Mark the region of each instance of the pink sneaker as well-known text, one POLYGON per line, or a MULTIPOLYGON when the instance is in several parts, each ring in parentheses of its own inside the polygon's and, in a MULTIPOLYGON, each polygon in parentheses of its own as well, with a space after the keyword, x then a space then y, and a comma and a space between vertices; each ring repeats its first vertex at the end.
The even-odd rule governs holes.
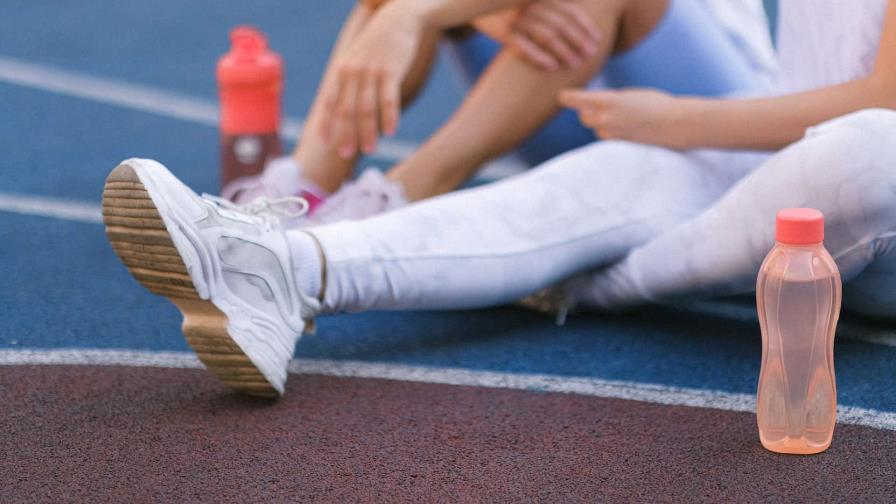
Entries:
POLYGON ((341 188, 326 199, 313 213, 308 220, 313 224, 320 224, 331 223, 346 220, 358 220, 390 211, 408 204, 403 187, 398 183, 387 179, 380 170, 368 167, 356 181, 345 183, 341 188))

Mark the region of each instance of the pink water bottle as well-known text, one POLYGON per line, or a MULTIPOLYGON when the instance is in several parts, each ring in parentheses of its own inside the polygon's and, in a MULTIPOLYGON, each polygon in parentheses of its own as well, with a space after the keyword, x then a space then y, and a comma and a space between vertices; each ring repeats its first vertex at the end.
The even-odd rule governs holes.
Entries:
POLYGON ((763 343, 762 362, 758 386, 757 417, 761 444, 772 452, 795 454, 809 454, 822 452, 830 446, 836 419, 836 389, 833 359, 833 344, 841 303, 841 278, 835 262, 823 245, 824 231, 824 217, 820 211, 806 208, 782 209, 776 219, 776 244, 761 265, 757 285, 757 303, 763 343))

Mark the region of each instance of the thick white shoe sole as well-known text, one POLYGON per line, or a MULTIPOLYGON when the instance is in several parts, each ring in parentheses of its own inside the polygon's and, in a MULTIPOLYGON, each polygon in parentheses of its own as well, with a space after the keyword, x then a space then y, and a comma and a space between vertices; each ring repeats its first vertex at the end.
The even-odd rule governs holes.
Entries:
POLYGON ((285 379, 285 369, 281 373, 268 368, 268 379, 263 371, 265 361, 273 364, 276 359, 255 355, 255 362, 244 349, 248 344, 245 337, 231 332, 229 318, 214 301, 214 296, 207 294, 209 287, 198 289, 185 262, 185 253, 174 243, 185 241, 172 239, 169 229, 177 229, 176 223, 166 223, 160 213, 157 205, 135 169, 126 162, 115 168, 107 178, 103 193, 103 215, 107 236, 114 250, 136 280, 151 292, 166 297, 178 307, 183 315, 182 329, 186 340, 209 371, 235 391, 255 396, 276 398, 282 395, 285 379))

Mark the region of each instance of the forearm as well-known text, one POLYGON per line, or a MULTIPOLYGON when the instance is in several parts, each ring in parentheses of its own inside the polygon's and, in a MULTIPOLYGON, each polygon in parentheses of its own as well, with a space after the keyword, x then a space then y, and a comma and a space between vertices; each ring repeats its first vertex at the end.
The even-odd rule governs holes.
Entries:
POLYGON ((862 109, 879 107, 896 108, 896 97, 891 87, 872 76, 867 78, 805 92, 766 98, 721 100, 693 98, 682 98, 673 128, 677 146, 683 148, 704 147, 742 149, 780 149, 802 138, 806 129, 827 120, 862 109))

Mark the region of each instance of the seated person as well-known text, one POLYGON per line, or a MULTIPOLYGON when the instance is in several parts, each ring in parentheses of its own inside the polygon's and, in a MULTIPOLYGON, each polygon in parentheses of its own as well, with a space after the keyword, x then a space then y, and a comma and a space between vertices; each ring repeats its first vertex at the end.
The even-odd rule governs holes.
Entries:
POLYGON ((539 0, 531 3, 518 0, 441 0, 424 4, 416 0, 383 0, 362 2, 350 13, 335 46, 302 135, 291 157, 272 162, 261 176, 237 180, 224 189, 223 197, 245 204, 260 196, 275 197, 301 195, 309 201, 312 211, 351 178, 360 153, 373 153, 379 135, 396 132, 401 105, 407 105, 426 81, 440 40, 447 39, 474 85, 454 115, 412 155, 382 174, 369 169, 357 183, 348 185, 317 213, 316 222, 364 217, 455 189, 489 160, 519 146, 524 158, 531 166, 595 139, 593 131, 580 125, 572 112, 558 113, 557 92, 567 86, 608 87, 652 87, 676 94, 712 96, 765 91, 772 78, 774 62, 766 20, 759 0, 539 0), (502 44, 477 32, 466 35, 455 33, 472 23, 502 44))

